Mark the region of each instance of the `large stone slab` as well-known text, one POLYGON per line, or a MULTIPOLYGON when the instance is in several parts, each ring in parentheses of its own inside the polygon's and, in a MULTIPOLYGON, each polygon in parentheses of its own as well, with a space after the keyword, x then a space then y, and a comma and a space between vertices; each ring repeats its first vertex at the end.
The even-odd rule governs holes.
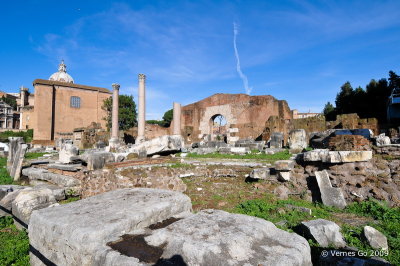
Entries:
POLYGON ((184 147, 184 140, 182 136, 178 135, 167 135, 159 137, 137 144, 136 144, 128 151, 138 153, 143 149, 147 150, 147 155, 151 155, 159 153, 168 152, 176 152, 180 151, 181 148, 184 147))
POLYGON ((269 143, 269 148, 281 148, 283 147, 283 143, 284 139, 283 133, 279 132, 273 132, 271 135, 271 137, 269 143))
POLYGON ((59 161, 62 163, 67 164, 72 162, 74 158, 78 155, 79 151, 79 149, 72 144, 70 143, 63 143, 60 148, 59 155, 59 161))
POLYGON ((290 150, 291 149, 302 149, 307 148, 308 144, 308 141, 306 131, 303 129, 297 129, 289 132, 289 137, 288 142, 290 150))
POLYGON ((218 150, 219 153, 226 154, 236 154, 243 155, 249 153, 251 151, 249 147, 220 147, 218 150))
POLYGON ((4 198, 7 194, 15 191, 20 190, 25 188, 24 186, 16 185, 0 185, 0 200, 4 198))
POLYGON ((37 168, 29 167, 31 168, 26 168, 22 170, 22 174, 27 177, 31 180, 42 180, 47 181, 53 184, 65 187, 75 187, 80 185, 80 180, 70 176, 53 173, 46 170, 45 169, 37 168))
POLYGON ((289 233, 279 229, 272 223, 263 219, 239 214, 232 214, 219 210, 204 210, 194 215, 176 222, 164 228, 155 231, 149 236, 145 237, 145 241, 152 246, 164 246, 161 258, 167 261, 178 253, 185 265, 311 265, 311 261, 310 248, 308 242, 302 237, 294 233, 289 233))
POLYGON ((343 194, 341 189, 332 187, 332 185, 330 181, 328 172, 325 170, 321 171, 316 171, 315 173, 318 185, 320 190, 322 202, 326 205, 336 207, 342 209, 346 207, 347 205, 343 194))
POLYGON ((372 151, 330 151, 326 149, 318 149, 310 151, 303 153, 303 161, 309 161, 314 162, 319 161, 327 163, 341 163, 356 162, 369 161, 372 157, 372 151))
POLYGON ((292 160, 277 160, 279 161, 275 161, 275 170, 278 171, 289 171, 293 170, 295 162, 292 160))
POLYGON ((47 188, 37 188, 33 189, 31 188, 27 188, 20 191, 12 203, 12 214, 16 217, 21 221, 23 226, 28 225, 32 212, 39 209, 45 208, 57 202, 51 190, 47 188))
MULTIPOLYGON (((122 255, 107 246, 108 242, 117 240, 121 235, 145 228, 151 225, 165 220, 174 216, 182 216, 191 211, 191 203, 189 197, 181 193, 165 190, 136 188, 134 189, 121 189, 108 192, 75 202, 51 208, 44 209, 33 212, 30 219, 29 230, 30 245, 36 254, 40 254, 51 262, 57 265, 140 265, 138 259, 122 255)), ((44 265, 41 261, 31 252, 31 265, 44 265)))
POLYGON ((384 250, 388 250, 388 244, 386 236, 374 228, 370 226, 365 226, 363 230, 363 236, 367 241, 371 247, 378 250, 382 249, 384 250))
POLYGON ((7 168, 8 172, 11 172, 11 170, 14 160, 15 155, 17 151, 18 147, 22 142, 23 144, 23 138, 21 137, 10 137, 8 138, 9 142, 9 151, 7 159, 7 168))
POLYGON ((101 169, 106 165, 104 164, 115 162, 115 157, 116 157, 113 153, 105 151, 102 151, 95 150, 91 151, 88 151, 83 154, 79 156, 81 160, 87 163, 87 169, 90 170, 94 170, 101 169))
POLYGON ((372 151, 330 151, 324 162, 331 163, 338 163, 357 162, 368 161, 372 159, 372 151))
POLYGON ((265 167, 266 168, 259 168, 253 169, 249 176, 250 178, 255 179, 260 179, 265 180, 269 178, 270 176, 270 169, 265 167))
POLYGON ((327 247, 331 246, 338 247, 342 247, 347 246, 340 231, 340 227, 335 223, 327 220, 321 219, 314 220, 303 222, 300 225, 297 229, 299 233, 303 235, 308 239, 312 239, 316 241, 321 247, 327 247))
POLYGON ((21 171, 24 158, 25 158, 25 154, 27 150, 27 144, 19 144, 16 152, 14 158, 13 163, 11 167, 10 176, 13 177, 14 182, 15 181, 19 181, 21 175, 21 171))

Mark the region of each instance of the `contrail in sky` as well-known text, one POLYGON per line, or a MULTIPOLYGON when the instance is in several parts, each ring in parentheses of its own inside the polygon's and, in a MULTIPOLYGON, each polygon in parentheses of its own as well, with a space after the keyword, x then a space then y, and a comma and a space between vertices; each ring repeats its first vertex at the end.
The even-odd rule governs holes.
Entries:
POLYGON ((244 75, 241 69, 240 61, 236 43, 236 39, 238 34, 238 27, 236 23, 233 23, 233 31, 234 35, 233 42, 235 55, 237 62, 237 71, 239 75, 243 82, 244 87, 247 94, 250 94, 252 90, 252 89, 248 84, 248 80, 246 75, 244 75))

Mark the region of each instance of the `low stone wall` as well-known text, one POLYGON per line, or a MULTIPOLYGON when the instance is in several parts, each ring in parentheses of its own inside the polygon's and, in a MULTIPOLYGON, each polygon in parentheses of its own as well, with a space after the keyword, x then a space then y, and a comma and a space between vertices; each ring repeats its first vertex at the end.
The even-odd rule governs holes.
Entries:
POLYGON ((331 137, 329 140, 328 146, 330 150, 337 151, 364 151, 371 150, 370 143, 367 139, 362 136, 358 135, 336 135, 338 136, 331 137))
POLYGON ((81 181, 82 190, 82 198, 84 198, 121 188, 131 188, 135 187, 154 188, 165 189, 183 192, 187 190, 182 178, 193 178, 201 176, 212 177, 243 177, 251 172, 252 167, 244 166, 223 166, 219 165, 183 166, 176 168, 173 166, 157 166, 135 167, 131 167, 116 169, 106 169, 89 172, 81 181))

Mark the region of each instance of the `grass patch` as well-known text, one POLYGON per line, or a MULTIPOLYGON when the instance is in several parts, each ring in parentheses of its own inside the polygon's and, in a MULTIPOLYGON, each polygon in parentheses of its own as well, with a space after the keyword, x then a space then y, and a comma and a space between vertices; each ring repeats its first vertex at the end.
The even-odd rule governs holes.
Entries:
MULTIPOLYGON (((400 265, 400 207, 392 208, 388 207, 385 203, 372 199, 358 203, 351 203, 346 209, 346 211, 360 215, 374 218, 376 222, 368 224, 382 233, 387 237, 389 248, 389 254, 386 259, 394 265, 400 265)), ((360 237, 362 228, 354 228, 350 227, 348 228, 344 227, 345 230, 346 240, 353 241, 356 247, 365 250, 373 250, 368 246, 364 246, 364 243, 359 243, 354 238, 360 237)))
POLYGON ((291 155, 288 150, 283 150, 285 151, 278 152, 274 154, 270 154, 260 153, 258 151, 255 153, 251 153, 243 155, 231 154, 226 154, 216 153, 204 154, 190 153, 186 156, 189 158, 210 158, 231 159, 260 159, 273 161, 278 160, 286 160, 290 159, 291 155))
POLYGON ((262 199, 258 199, 248 200, 236 206, 233 212, 257 217, 276 223, 283 221, 286 223, 278 225, 279 228, 290 231, 302 221, 320 218, 329 219, 332 213, 337 211, 335 208, 327 207, 323 205, 311 203, 303 200, 296 200, 292 199, 284 200, 277 200, 270 196, 262 199), (311 215, 294 207, 289 206, 293 206, 309 208, 312 212, 311 215))
POLYGON ((12 184, 13 182, 13 180, 9 174, 6 167, 7 162, 7 158, 0 157, 0 185, 12 184))
POLYGON ((43 156, 44 154, 48 154, 47 153, 39 152, 32 152, 34 153, 29 152, 25 154, 25 159, 36 159, 43 156))
POLYGON ((189 164, 183 163, 175 163, 170 165, 167 167, 174 168, 193 168, 194 166, 189 164))
POLYGON ((0 217, 0 265, 30 265, 29 260, 29 239, 26 230, 18 230, 15 226, 11 217, 0 217))
POLYGON ((33 129, 30 129, 26 131, 17 132, 9 131, 1 132, 0 135, 0 142, 4 142, 8 143, 8 137, 23 137, 25 143, 29 143, 32 141, 33 137, 33 129))
POLYGON ((81 199, 79 196, 75 196, 77 197, 69 197, 66 199, 59 202, 61 204, 65 204, 77 201, 81 199))

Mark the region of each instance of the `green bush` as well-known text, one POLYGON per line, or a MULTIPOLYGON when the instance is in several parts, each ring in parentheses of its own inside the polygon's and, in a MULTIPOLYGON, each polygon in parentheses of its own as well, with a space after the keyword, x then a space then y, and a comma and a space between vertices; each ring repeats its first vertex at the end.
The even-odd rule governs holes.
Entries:
POLYGON ((0 142, 8 142, 8 137, 23 137, 23 138, 26 143, 30 143, 32 141, 33 137, 33 129, 28 129, 27 131, 23 131, 17 132, 9 131, 1 132, 0 135, 0 142))
POLYGON ((0 265, 29 265, 29 239, 26 230, 18 230, 15 226, 11 217, 0 217, 0 265))

